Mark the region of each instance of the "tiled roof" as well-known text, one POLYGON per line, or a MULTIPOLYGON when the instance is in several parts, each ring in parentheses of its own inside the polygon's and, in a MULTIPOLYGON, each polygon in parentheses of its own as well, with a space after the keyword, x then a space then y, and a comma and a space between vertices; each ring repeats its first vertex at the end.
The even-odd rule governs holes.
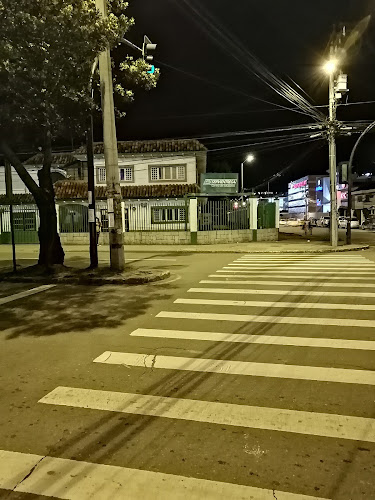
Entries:
MULTIPOLYGON (((142 198, 156 198, 177 197, 181 197, 187 194, 200 192, 198 184, 157 184, 155 185, 137 185, 121 186, 122 197, 125 198, 135 199, 142 198)), ((87 199, 88 195, 88 187, 86 181, 57 181, 54 186, 55 187, 56 199, 60 200, 77 199, 87 199)), ((106 186, 96 186, 95 193, 97 199, 106 199, 106 186)))
MULTIPOLYGON (((76 162, 76 158, 70 153, 60 153, 58 154, 56 153, 52 155, 52 165, 66 166, 76 162)), ((25 161, 24 164, 27 165, 43 165, 43 153, 38 153, 25 161)))
MULTIPOLYGON (((12 203, 16 205, 25 204, 35 204, 35 202, 34 197, 30 194, 13 194, 12 199, 12 203)), ((0 205, 9 205, 9 198, 4 194, 0 196, 0 205)))
MULTIPOLYGON (((197 193, 201 191, 197 184, 167 184, 163 185, 159 185, 139 185, 121 186, 122 197, 125 199, 138 199, 159 198, 182 197, 188 194, 197 193)), ((56 200, 87 200, 88 196, 88 189, 87 182, 83 181, 73 181, 65 180, 54 183, 56 200)), ((30 194, 14 194, 12 198, 13 204, 35 204, 34 197, 30 194)), ((96 186, 95 193, 97 199, 106 199, 106 186, 96 186)), ((4 195, 0 195, 0 205, 9 205, 9 199, 4 195)))
MULTIPOLYGON (((138 154, 151 153, 190 152, 207 151, 204 145, 200 143, 197 139, 165 139, 161 140, 133 141, 118 141, 118 154, 138 154)), ((94 143, 94 154, 104 154, 103 143, 94 143)), ((86 146, 84 145, 74 152, 74 154, 86 154, 86 146)))

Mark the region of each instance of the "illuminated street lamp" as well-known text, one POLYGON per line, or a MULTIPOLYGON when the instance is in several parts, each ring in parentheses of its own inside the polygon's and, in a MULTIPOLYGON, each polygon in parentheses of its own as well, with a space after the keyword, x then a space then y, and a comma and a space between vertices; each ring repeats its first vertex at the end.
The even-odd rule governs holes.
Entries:
POLYGON ((331 59, 325 63, 323 67, 323 69, 326 73, 330 75, 336 72, 338 68, 338 60, 336 59, 331 59))
POLYGON ((246 158, 241 164, 241 191, 243 194, 244 190, 244 163, 251 163, 255 161, 255 155, 251 153, 250 152, 246 158))

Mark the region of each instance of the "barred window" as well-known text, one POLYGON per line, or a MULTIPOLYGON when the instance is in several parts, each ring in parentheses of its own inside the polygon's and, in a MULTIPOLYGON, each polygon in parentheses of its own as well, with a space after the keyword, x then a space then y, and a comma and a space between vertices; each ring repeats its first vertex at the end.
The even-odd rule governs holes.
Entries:
POLYGON ((181 181, 186 181, 186 165, 167 165, 163 166, 156 167, 152 166, 150 168, 150 182, 161 181, 170 181, 174 180, 181 181))
POLYGON ((184 223, 186 219, 186 212, 185 208, 179 207, 152 207, 152 221, 154 224, 167 223, 175 223, 177 222, 184 223))
POLYGON ((127 167, 124 167, 120 168, 120 181, 131 182, 133 182, 133 167, 131 166, 127 167))
POLYGON ((98 182, 106 182, 106 171, 105 167, 99 167, 98 170, 98 182))

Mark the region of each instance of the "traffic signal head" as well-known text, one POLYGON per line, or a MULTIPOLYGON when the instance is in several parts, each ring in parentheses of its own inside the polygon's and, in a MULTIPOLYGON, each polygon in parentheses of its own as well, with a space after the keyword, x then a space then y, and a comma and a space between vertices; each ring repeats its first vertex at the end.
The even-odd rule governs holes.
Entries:
POLYGON ((142 50, 143 58, 144 60, 148 62, 152 62, 154 57, 153 54, 157 47, 157 44, 153 44, 150 39, 146 36, 144 36, 144 41, 142 50))

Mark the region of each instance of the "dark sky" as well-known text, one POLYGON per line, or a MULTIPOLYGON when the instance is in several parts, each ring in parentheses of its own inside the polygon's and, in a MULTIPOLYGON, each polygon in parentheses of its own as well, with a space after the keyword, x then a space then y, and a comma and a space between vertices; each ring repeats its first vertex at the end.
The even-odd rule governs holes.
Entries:
MULTIPOLYGON (((375 0, 142 0, 130 0, 128 14, 135 17, 136 25, 126 36, 140 46, 145 33, 159 46, 155 57, 162 74, 157 88, 149 93, 139 92, 125 119, 118 122, 118 139, 125 140, 137 138, 202 137, 212 134, 253 130, 313 122, 311 118, 296 113, 281 111, 273 105, 255 100, 251 96, 284 106, 292 106, 252 74, 251 66, 238 61, 223 37, 224 32, 236 37, 247 51, 254 55, 274 73, 288 83, 297 82, 311 97, 316 105, 328 104, 328 83, 320 68, 334 24, 358 22, 367 15, 375 12, 375 0), (213 16, 215 25, 219 30, 213 37, 209 16, 213 16), (194 14, 189 5, 196 9, 194 14)), ((309 173, 324 173, 328 167, 327 147, 324 142, 309 154, 309 144, 274 150, 264 150, 262 146, 252 146, 209 153, 209 166, 213 171, 226 161, 234 172, 248 151, 253 151, 257 157, 257 162, 246 168, 246 183, 249 188, 292 163, 293 165, 280 180, 271 184, 271 189, 285 189, 287 182, 309 173)), ((358 46, 350 53, 345 70, 349 76, 349 102, 375 100, 375 25, 373 20, 368 31, 358 46)), ((375 104, 339 108, 338 119, 375 119, 375 104)), ((357 167, 359 171, 375 168, 375 142, 371 135, 360 150, 357 167)), ((251 143, 246 136, 233 143, 233 136, 214 140, 201 139, 210 150, 251 143)), ((346 160, 354 139, 340 139, 338 145, 338 161, 346 160)))

